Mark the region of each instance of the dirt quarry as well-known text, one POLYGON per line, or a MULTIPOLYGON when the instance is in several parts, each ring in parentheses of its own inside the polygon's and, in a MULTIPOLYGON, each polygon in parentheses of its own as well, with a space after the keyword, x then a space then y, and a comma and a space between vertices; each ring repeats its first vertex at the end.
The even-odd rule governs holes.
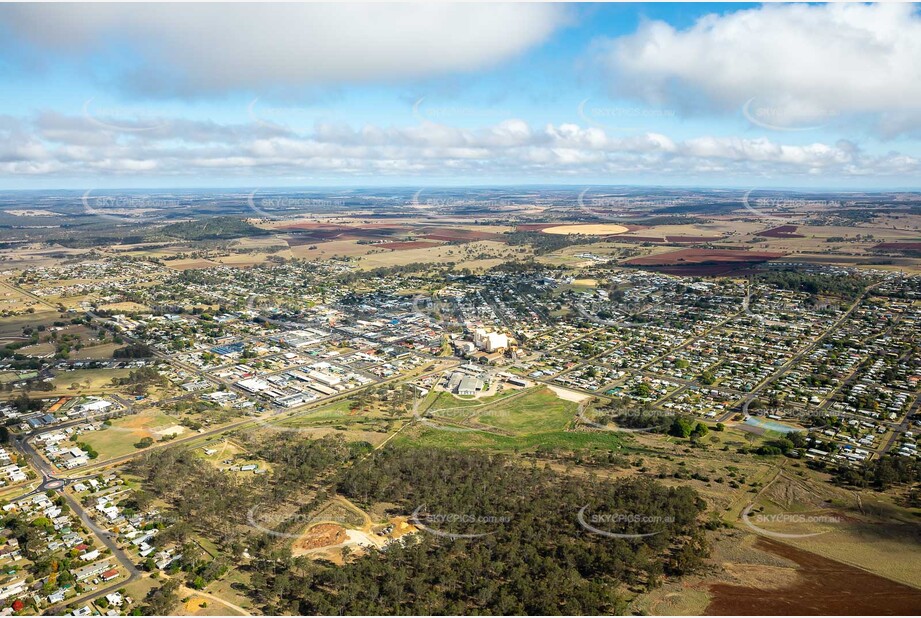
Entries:
POLYGON ((344 543, 348 538, 346 529, 336 524, 322 523, 311 527, 299 538, 295 542, 292 548, 292 554, 296 556, 301 555, 310 551, 344 543))

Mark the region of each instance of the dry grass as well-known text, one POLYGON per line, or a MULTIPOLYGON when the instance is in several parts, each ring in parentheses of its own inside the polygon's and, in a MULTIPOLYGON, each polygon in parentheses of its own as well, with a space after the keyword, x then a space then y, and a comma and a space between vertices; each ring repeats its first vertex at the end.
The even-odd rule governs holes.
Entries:
POLYGON ((587 235, 606 235, 621 234, 627 232, 628 228, 624 226, 615 224, 580 224, 576 225, 563 225, 545 228, 541 231, 544 233, 558 235, 582 234, 587 235))

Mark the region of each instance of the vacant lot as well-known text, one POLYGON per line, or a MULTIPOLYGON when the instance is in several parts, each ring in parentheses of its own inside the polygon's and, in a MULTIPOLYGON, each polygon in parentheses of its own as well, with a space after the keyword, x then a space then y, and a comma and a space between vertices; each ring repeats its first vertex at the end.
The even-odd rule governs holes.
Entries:
POLYGON ((99 454, 99 461, 132 453, 138 449, 133 445, 144 438, 150 438, 157 442, 166 436, 172 434, 179 436, 187 435, 190 430, 178 424, 178 419, 155 411, 145 411, 138 414, 113 420, 111 426, 104 430, 82 434, 80 440, 90 444, 99 454))

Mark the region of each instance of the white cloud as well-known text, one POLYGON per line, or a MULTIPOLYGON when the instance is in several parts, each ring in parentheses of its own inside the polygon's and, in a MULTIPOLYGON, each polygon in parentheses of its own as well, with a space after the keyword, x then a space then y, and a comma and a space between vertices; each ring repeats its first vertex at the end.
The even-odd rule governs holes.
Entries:
POLYGON ((327 174, 342 179, 406 175, 439 177, 448 174, 459 178, 538 177, 546 181, 568 177, 618 175, 638 178, 697 175, 716 186, 743 175, 790 179, 816 177, 831 180, 874 176, 911 180, 921 174, 921 161, 899 151, 876 156, 863 151, 852 142, 791 144, 768 139, 705 135, 681 140, 657 133, 626 136, 609 134, 598 128, 568 124, 534 127, 516 118, 476 130, 425 124, 403 127, 319 125, 307 133, 281 132, 254 123, 243 125, 168 120, 161 131, 146 133, 99 128, 87 117, 42 113, 30 119, 0 117, 0 176, 49 176, 75 178, 147 177, 151 178, 192 177, 205 181, 214 177, 268 175, 279 178, 298 178, 308 174, 327 174))
POLYGON ((42 50, 89 57, 96 52, 133 62, 135 54, 140 63, 126 78, 132 88, 150 95, 211 94, 240 90, 249 92, 359 81, 405 80, 487 68, 512 57, 543 41, 567 20, 564 8, 546 4, 286 4, 25 4, 0 6, 0 23, 7 26, 10 36, 21 38, 42 50))
POLYGON ((600 44, 602 62, 611 70, 612 87, 620 93, 634 95, 650 102, 687 108, 702 105, 724 110, 745 108, 752 122, 768 128, 796 128, 829 123, 848 114, 880 114, 881 129, 889 134, 917 126, 921 116, 921 15, 912 4, 831 4, 819 5, 793 4, 773 5, 704 17, 683 31, 661 21, 646 22, 636 33, 600 44))

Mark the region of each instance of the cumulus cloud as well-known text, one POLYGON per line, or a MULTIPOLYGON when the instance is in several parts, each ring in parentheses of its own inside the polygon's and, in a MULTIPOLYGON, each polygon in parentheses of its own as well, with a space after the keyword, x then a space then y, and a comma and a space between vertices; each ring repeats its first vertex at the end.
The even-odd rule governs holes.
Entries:
POLYGON ((704 17, 683 31, 661 21, 649 21, 631 35, 599 43, 601 61, 611 72, 612 88, 650 102, 685 108, 699 106, 725 110, 742 108, 753 123, 767 128, 792 129, 828 124, 848 115, 872 114, 881 132, 890 135, 918 126, 921 116, 921 14, 913 4, 782 4, 704 17))
POLYGON ((260 91, 362 81, 406 80, 488 68, 544 41, 554 30, 566 22, 565 8, 546 4, 350 4, 99 4, 29 4, 0 6, 0 25, 6 28, 8 36, 29 44, 40 52, 88 58, 118 49, 128 49, 127 59, 137 67, 119 80, 148 95, 207 95, 236 91, 260 91))
POLYGON ((162 179, 184 177, 204 179, 226 175, 299 178, 312 173, 359 179, 412 175, 437 177, 446 173, 467 178, 507 176, 511 179, 534 176, 547 180, 584 176, 625 175, 659 177, 663 175, 697 175, 719 185, 732 175, 774 176, 789 179, 816 177, 831 179, 869 176, 911 178, 921 172, 919 159, 903 153, 870 155, 851 142, 791 144, 769 139, 706 135, 680 140, 656 132, 625 136, 574 124, 534 126, 516 118, 478 129, 420 125, 393 127, 317 124, 310 132, 279 131, 252 123, 242 125, 168 120, 160 130, 149 132, 100 127, 89 118, 44 112, 30 118, 0 117, 0 176, 116 177, 125 176, 162 179))

